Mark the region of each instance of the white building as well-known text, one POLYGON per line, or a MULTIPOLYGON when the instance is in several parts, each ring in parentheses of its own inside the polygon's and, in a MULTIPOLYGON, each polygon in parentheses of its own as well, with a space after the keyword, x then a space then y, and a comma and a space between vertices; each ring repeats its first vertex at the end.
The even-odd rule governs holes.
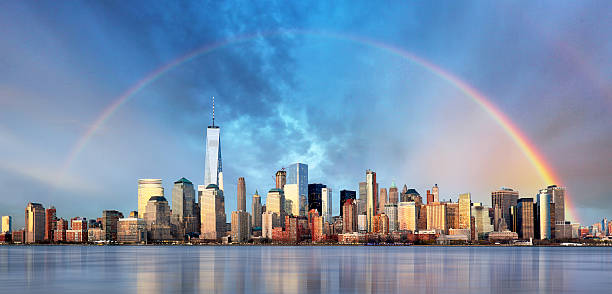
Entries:
POLYGON ((332 222, 331 218, 332 216, 332 189, 327 187, 323 188, 322 189, 322 212, 323 222, 333 223, 332 222))

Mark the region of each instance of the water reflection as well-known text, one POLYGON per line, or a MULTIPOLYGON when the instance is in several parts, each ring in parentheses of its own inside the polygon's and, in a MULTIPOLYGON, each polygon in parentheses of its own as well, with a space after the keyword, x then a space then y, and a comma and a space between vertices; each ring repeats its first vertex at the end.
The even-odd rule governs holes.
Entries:
POLYGON ((612 250, 608 248, 538 248, 464 247, 182 247, 104 247, 82 246, 1 246, 0 251, 0 283, 3 293, 72 293, 99 292, 152 294, 173 292, 180 293, 371 293, 414 292, 423 293, 463 293, 486 292, 504 293, 523 292, 581 292, 585 290, 606 292, 612 288, 612 250))

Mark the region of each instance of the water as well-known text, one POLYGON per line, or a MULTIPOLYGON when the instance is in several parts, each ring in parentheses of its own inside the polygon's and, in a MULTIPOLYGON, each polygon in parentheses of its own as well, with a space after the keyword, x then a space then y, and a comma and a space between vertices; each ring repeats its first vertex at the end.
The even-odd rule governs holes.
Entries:
POLYGON ((612 248, 478 247, 252 247, 122 246, 0 246, 0 293, 179 293, 393 293, 534 293, 538 292, 553 293, 612 293, 612 248))

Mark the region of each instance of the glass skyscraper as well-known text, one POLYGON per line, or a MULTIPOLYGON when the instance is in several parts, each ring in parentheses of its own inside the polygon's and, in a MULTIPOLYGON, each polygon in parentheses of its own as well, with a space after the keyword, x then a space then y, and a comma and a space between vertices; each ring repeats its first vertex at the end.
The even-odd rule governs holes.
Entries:
POLYGON ((214 121, 214 96, 213 99, 212 125, 207 127, 206 138, 205 170, 205 174, 204 185, 205 187, 211 184, 217 185, 221 190, 223 186, 219 181, 219 175, 222 171, 222 161, 220 143, 220 130, 219 126, 215 126, 214 121))
POLYGON ((295 163, 288 166, 287 172, 286 185, 292 184, 296 184, 298 192, 299 199, 293 199, 293 201, 297 200, 300 206, 300 212, 306 212, 308 205, 308 165, 301 163, 295 163))

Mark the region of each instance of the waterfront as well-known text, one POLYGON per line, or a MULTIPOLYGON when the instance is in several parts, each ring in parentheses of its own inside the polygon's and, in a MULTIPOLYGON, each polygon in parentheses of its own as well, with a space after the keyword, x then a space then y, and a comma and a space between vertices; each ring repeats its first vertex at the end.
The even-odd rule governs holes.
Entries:
POLYGON ((376 293, 402 292, 443 293, 494 293, 531 292, 575 293, 584 291, 605 292, 612 288, 612 248, 504 247, 401 247, 363 246, 355 247, 221 246, 1 246, 0 251, 0 293, 161 293, 177 292, 190 293, 376 293))

